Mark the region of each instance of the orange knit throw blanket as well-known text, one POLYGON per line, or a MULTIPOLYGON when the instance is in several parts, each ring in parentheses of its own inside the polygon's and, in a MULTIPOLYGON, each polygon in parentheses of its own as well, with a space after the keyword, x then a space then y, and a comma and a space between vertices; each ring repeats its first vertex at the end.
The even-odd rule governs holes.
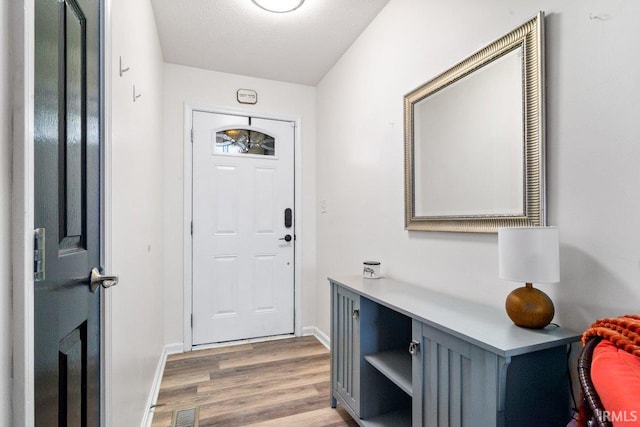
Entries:
POLYGON ((626 315, 615 318, 606 318, 598 320, 589 327, 582 336, 582 343, 585 344, 590 337, 597 336, 601 337, 613 343, 616 347, 634 355, 640 357, 640 315, 626 315))

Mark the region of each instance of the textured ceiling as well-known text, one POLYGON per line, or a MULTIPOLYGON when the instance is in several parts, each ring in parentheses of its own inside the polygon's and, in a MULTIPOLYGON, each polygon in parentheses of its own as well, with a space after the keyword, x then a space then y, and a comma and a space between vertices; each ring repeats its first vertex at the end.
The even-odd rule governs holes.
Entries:
POLYGON ((152 0, 165 62, 231 73, 315 86, 388 2, 390 0, 306 0, 302 7, 290 13, 284 14, 271 13, 261 9, 248 0, 152 0))

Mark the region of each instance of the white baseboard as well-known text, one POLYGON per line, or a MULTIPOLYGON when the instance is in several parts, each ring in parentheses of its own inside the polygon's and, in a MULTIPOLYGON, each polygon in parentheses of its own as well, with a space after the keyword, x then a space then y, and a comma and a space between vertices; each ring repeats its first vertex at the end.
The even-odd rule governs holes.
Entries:
POLYGON ((149 396, 145 407, 147 408, 140 427, 150 427, 152 423, 154 411, 154 406, 157 402, 159 392, 163 374, 166 363, 167 357, 170 354, 183 353, 183 343, 174 343, 176 344, 165 345, 162 352, 160 359, 157 366, 149 396))
POLYGON ((302 336, 316 335, 315 334, 316 326, 306 326, 302 328, 302 336))
POLYGON ((184 344, 182 343, 175 343, 166 345, 164 349, 167 355, 178 354, 183 353, 184 351, 184 344))
POLYGON ((323 332, 315 326, 308 326, 303 328, 303 336, 313 335, 328 349, 330 349, 330 338, 323 332))

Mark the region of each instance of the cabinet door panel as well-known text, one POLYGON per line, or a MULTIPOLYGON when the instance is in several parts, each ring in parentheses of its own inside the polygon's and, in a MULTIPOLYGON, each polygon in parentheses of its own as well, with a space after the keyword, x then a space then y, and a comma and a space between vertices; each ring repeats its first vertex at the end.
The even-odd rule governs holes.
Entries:
POLYGON ((360 362, 360 326, 359 322, 360 298, 357 294, 350 292, 338 286, 334 286, 333 295, 333 329, 332 344, 333 348, 332 373, 332 386, 335 393, 343 399, 357 416, 360 416, 360 362))
POLYGON ((422 323, 414 319, 412 321, 412 341, 419 343, 420 346, 417 353, 412 355, 412 385, 413 389, 412 416, 412 426, 419 426, 423 425, 423 388, 424 369, 423 360, 422 323))
POLYGON ((423 370, 419 378, 414 378, 414 389, 421 386, 422 414, 422 425, 429 427, 468 426, 482 425, 487 426, 495 426, 497 422, 496 413, 498 390, 498 359, 496 355, 485 351, 474 345, 444 333, 426 325, 422 325, 421 342, 421 359, 423 370))

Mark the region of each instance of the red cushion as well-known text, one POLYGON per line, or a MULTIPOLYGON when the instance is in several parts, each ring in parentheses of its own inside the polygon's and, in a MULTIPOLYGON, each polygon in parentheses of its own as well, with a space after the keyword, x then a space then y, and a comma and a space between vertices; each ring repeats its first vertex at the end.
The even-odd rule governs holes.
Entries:
POLYGON ((640 426, 640 358, 617 348, 613 343, 603 339, 594 349, 592 361, 591 372, 592 381, 606 411, 609 419, 615 427, 640 426))

